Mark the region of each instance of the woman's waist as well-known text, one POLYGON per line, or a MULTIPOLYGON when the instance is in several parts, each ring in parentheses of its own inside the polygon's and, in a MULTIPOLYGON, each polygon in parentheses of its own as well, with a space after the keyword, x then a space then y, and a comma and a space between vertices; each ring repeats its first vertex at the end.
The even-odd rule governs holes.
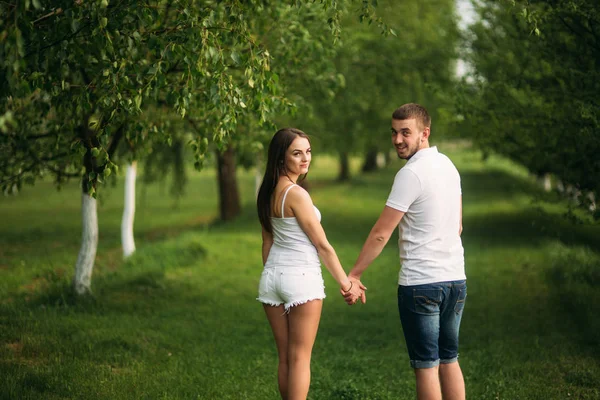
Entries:
POLYGON ((311 245, 307 246, 296 246, 290 247, 273 244, 270 250, 265 267, 266 266, 271 266, 275 265, 282 266, 309 266, 320 267, 320 262, 318 254, 315 247, 311 245))
POLYGON ((281 252, 300 253, 306 253, 317 254, 316 248, 309 239, 305 240, 297 239, 285 239, 275 238, 272 246, 271 251, 281 252))
POLYGON ((298 246, 309 246, 314 247, 308 236, 302 231, 294 232, 289 231, 285 232, 281 231, 276 231, 273 233, 274 245, 285 247, 298 246))

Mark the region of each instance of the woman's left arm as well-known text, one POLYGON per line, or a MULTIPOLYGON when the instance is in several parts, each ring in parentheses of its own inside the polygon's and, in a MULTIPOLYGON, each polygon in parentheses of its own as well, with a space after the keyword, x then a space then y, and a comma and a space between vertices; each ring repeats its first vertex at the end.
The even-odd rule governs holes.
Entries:
POLYGON ((267 232, 263 226, 262 231, 262 254, 263 266, 265 265, 271 248, 273 243, 273 238, 272 233, 267 232))

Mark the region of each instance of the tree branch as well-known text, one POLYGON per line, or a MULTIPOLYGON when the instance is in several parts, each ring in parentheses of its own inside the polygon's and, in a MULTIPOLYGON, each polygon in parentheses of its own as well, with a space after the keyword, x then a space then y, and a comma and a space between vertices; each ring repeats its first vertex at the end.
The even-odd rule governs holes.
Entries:
POLYGON ((200 129, 194 120, 193 120, 187 116, 185 118, 188 122, 194 129, 198 134, 201 134, 201 130, 200 129))
POLYGON ((172 0, 169 0, 169 1, 166 7, 164 17, 164 21, 168 23, 169 21, 169 15, 171 8, 172 4, 172 0))
MULTIPOLYGON (((557 15, 558 17, 561 21, 572 33, 581 38, 585 39, 585 36, 580 32, 576 30, 561 16, 557 15)), ((600 47, 596 44, 590 41, 589 40, 589 45, 598 51, 600 51, 600 47)), ((587 32, 593 35, 593 31, 592 33, 591 31, 586 29, 587 32)), ((592 37, 596 38, 595 36, 592 37)))
POLYGON ((32 163, 30 166, 22 170, 16 175, 11 176, 1 181, 0 182, 0 186, 3 186, 9 183, 19 179, 25 174, 30 171, 35 167, 35 163, 32 163))
POLYGON ((39 22, 44 20, 54 15, 58 15, 62 13, 63 12, 62 8, 58 8, 32 22, 33 25, 35 25, 39 22))
POLYGON ((29 153, 33 161, 28 167, 22 170, 16 175, 7 178, 0 182, 0 185, 4 186, 8 183, 19 179, 25 174, 31 171, 39 164, 42 168, 52 169, 52 167, 44 164, 51 161, 55 161, 68 155, 68 153, 60 153, 52 157, 46 158, 39 158, 34 152, 30 150, 29 153))
POLYGON ((48 134, 30 135, 26 135, 24 138, 28 140, 33 140, 50 138, 57 137, 58 135, 58 133, 46 133, 48 134))
POLYGON ((78 173, 71 173, 59 170, 56 167, 46 166, 47 170, 48 169, 56 175, 61 176, 63 176, 69 178, 74 178, 82 176, 78 173))
POLYGON ((111 142, 107 151, 109 158, 113 158, 112 157, 116 150, 118 146, 118 145, 124 134, 126 125, 124 122, 117 130, 111 141, 111 142))
POLYGON ((49 138, 57 137, 59 133, 49 133, 34 135, 27 135, 20 137, 15 133, 9 134, 1 133, 0 131, 0 136, 11 138, 25 139, 28 140, 35 140, 49 138))
POLYGON ((35 50, 33 50, 25 54, 24 58, 26 58, 30 56, 35 53, 40 53, 45 50, 49 48, 57 45, 61 43, 66 40, 70 40, 83 30, 91 25, 91 23, 86 23, 88 24, 85 24, 81 27, 75 32, 50 44, 35 50))

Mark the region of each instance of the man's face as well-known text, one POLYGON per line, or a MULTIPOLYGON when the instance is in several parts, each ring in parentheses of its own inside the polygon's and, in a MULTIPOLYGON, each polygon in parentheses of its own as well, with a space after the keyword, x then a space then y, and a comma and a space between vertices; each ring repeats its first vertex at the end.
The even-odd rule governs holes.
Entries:
POLYGON ((418 151, 424 147, 425 141, 424 132, 426 128, 421 128, 414 117, 413 119, 401 120, 392 119, 391 127, 392 135, 392 142, 397 152, 399 158, 408 160, 418 151))

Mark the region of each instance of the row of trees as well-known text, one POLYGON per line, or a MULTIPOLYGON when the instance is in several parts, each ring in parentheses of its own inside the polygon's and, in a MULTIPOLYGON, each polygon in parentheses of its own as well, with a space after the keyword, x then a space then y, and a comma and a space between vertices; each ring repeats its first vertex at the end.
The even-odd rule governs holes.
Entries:
POLYGON ((401 2, 379 1, 377 10, 393 30, 393 34, 383 37, 350 15, 342 21, 341 44, 334 50, 334 70, 340 82, 336 87, 325 86, 321 82, 300 80, 292 91, 303 98, 297 118, 292 120, 292 124, 304 127, 311 133, 319 146, 340 157, 339 180, 346 180, 350 176, 348 161, 351 154, 364 156, 363 172, 376 168, 375 160, 378 153, 388 154, 390 146, 389 119, 394 109, 403 103, 414 102, 426 104, 433 115, 435 136, 439 138, 448 133, 440 111, 450 106, 449 99, 439 94, 449 91, 454 81, 459 37, 455 4, 453 0, 418 1, 409 0, 401 2))
MULTIPOLYGON (((228 171, 234 143, 250 146, 261 138, 262 127, 272 125, 274 116, 292 107, 278 76, 289 62, 319 77, 318 63, 298 59, 298 54, 312 54, 316 49, 332 47, 345 3, 335 1, 279 3, 274 5, 266 1, 206 1, 160 0, 139 2, 130 0, 59 1, 0 2, 0 74, 4 77, 0 82, 0 186, 5 193, 15 193, 24 183, 32 184, 41 176, 52 175, 59 185, 70 178, 82 178, 83 243, 77 263, 74 284, 77 294, 89 293, 98 236, 95 197, 101 183, 119 169, 117 164, 144 158, 162 143, 184 140, 193 151, 196 168, 201 168, 212 145, 219 150, 221 170, 228 171), (319 26, 319 33, 334 30, 334 35, 297 36, 291 27, 303 27, 311 24, 319 26), (250 138, 235 134, 241 126, 250 138)), ((355 6, 360 14, 374 20, 372 3, 362 2, 355 6)))
POLYGON ((463 82, 458 91, 458 112, 460 129, 474 139, 483 149, 503 154, 524 165, 532 172, 538 175, 551 174, 565 186, 570 184, 579 191, 592 194, 583 198, 591 201, 600 194, 600 57, 600 3, 583 0, 517 1, 517 14, 493 2, 480 2, 476 9, 480 19, 470 28, 465 55, 472 67, 472 72, 463 82))
MULTIPOLYGON (((104 180, 113 179, 120 165, 126 169, 126 202, 122 229, 124 254, 134 252, 133 225, 137 160, 144 161, 145 180, 163 176, 169 169, 175 172, 175 195, 185 186, 185 148, 192 152, 194 166, 200 170, 210 158, 215 160, 219 183, 221 219, 231 219, 240 211, 235 173, 237 165, 260 167, 261 154, 277 125, 295 125, 310 133, 320 153, 327 151, 340 156, 340 180, 349 178, 348 155, 365 154, 365 170, 372 169, 376 153, 389 146, 389 114, 399 104, 414 101, 426 104, 433 115, 435 136, 444 136, 448 130, 443 117, 451 105, 459 36, 454 0, 416 1, 296 1, 292 2, 183 0, 53 1, 36 0, 19 2, 0 2, 0 73, 5 79, 0 80, 0 186, 5 193, 16 193, 23 184, 32 184, 41 177, 51 175, 59 185, 72 178, 82 179, 83 238, 73 284, 78 294, 89 293, 98 236, 95 196, 104 180)), ((471 37, 475 51, 468 55, 478 72, 461 86, 461 110, 465 123, 476 124, 486 120, 488 85, 495 81, 485 74, 480 36, 471 37)), ((482 6, 482 16, 497 15, 507 27, 514 23, 524 31, 538 24, 543 35, 546 21, 535 5, 528 8, 529 24, 502 11, 508 7, 482 6)), ((480 135, 472 135, 481 146, 503 152, 498 140, 488 142, 480 135)), ((486 19, 472 29, 496 31, 486 19)), ((492 70, 501 60, 491 60, 488 70, 492 70)), ((542 45, 525 42, 523 48, 542 45)))

